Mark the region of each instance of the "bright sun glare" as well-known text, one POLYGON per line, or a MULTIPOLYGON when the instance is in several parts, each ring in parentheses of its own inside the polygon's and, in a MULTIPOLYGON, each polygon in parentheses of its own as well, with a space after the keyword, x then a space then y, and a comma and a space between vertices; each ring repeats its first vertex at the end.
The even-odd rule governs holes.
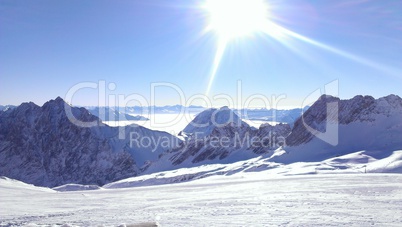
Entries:
POLYGON ((264 0, 207 0, 205 7, 209 15, 209 25, 208 29, 215 30, 221 38, 228 39, 239 37, 251 34, 255 32, 262 31, 266 23, 268 16, 268 10, 264 0))
POLYGON ((223 57, 226 48, 230 40, 260 32, 273 38, 284 44, 284 46, 288 47, 292 50, 296 49, 291 42, 296 40, 300 41, 354 61, 380 70, 395 75, 399 75, 394 72, 394 70, 377 63, 361 57, 316 41, 310 38, 287 29, 275 23, 271 19, 270 10, 265 0, 205 0, 203 7, 207 14, 208 18, 208 22, 207 31, 214 31, 218 36, 216 52, 209 77, 208 85, 205 94, 209 95, 221 61, 223 57))
POLYGON ((263 32, 267 30, 268 18, 268 8, 264 0, 206 0, 204 8, 207 12, 209 20, 209 24, 207 30, 213 31, 217 33, 219 37, 218 44, 206 92, 207 96, 210 91, 227 44, 231 39, 249 35, 258 32, 263 32))

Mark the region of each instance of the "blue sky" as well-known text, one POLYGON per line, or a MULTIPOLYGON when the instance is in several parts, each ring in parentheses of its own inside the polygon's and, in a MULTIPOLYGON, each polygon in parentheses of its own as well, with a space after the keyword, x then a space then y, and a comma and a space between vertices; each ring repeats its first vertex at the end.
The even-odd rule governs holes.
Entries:
MULTIPOLYGON (((208 25, 207 14, 202 7, 203 0, 121 0, 117 1, 39 0, 30 1, 2 0, 0 4, 0 104, 18 104, 29 101, 41 104, 58 96, 65 97, 71 87, 79 83, 104 81, 116 84, 116 89, 107 93, 117 95, 141 94, 149 101, 152 82, 167 82, 179 86, 188 100, 194 94, 205 94, 209 82, 211 69, 217 48, 217 33, 204 31, 208 25)), ((254 94, 260 94, 268 97, 286 95, 281 106, 300 106, 305 97, 334 80, 339 80, 339 97, 350 98, 359 94, 380 97, 393 93, 402 96, 402 13, 402 2, 398 0, 344 0, 332 1, 310 0, 267 0, 272 21, 286 29, 332 48, 335 52, 292 37, 278 39, 262 33, 255 33, 245 37, 234 39, 228 43, 208 95, 224 94, 237 97, 237 83, 241 80, 243 100, 254 94)), ((179 103, 177 93, 171 88, 166 87, 157 89, 155 105, 170 105, 179 103)), ((74 95, 74 105, 97 105, 97 90, 85 89, 74 95)), ((226 104, 216 101, 214 105, 226 104)))

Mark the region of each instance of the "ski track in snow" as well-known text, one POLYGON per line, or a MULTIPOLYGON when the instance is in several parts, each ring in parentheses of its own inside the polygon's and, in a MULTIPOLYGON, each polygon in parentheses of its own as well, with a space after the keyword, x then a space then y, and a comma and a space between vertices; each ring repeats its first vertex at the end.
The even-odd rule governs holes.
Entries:
POLYGON ((122 224, 149 223, 158 223, 162 226, 301 226, 369 226, 375 224, 381 226, 402 226, 402 175, 396 174, 336 174, 289 176, 271 176, 263 172, 257 173, 241 173, 230 176, 214 176, 194 181, 176 184, 130 188, 106 189, 87 191, 58 192, 45 188, 41 188, 5 178, 0 179, 0 226, 26 225, 31 226, 117 226, 122 224))

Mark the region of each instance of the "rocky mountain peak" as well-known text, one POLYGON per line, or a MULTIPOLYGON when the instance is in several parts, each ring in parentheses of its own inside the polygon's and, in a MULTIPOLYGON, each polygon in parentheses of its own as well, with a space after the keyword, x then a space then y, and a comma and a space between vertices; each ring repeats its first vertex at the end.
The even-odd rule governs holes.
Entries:
POLYGON ((365 96, 359 95, 347 100, 341 100, 338 98, 326 95, 323 95, 296 121, 291 133, 287 140, 287 145, 295 146, 309 142, 314 136, 310 130, 306 126, 310 127, 317 132, 326 132, 326 124, 330 117, 332 122, 335 122, 340 125, 346 125, 357 122, 374 122, 381 117, 388 117, 396 113, 402 114, 402 99, 398 96, 394 95, 390 95, 382 98, 376 99, 371 96, 365 96), (338 119, 331 119, 336 116, 338 119))
POLYGON ((218 109, 217 108, 213 108, 205 110, 197 115, 194 120, 189 123, 183 131, 184 134, 189 135, 193 135, 197 134, 198 137, 205 137, 210 135, 214 130, 218 128, 222 128, 229 125, 232 127, 250 127, 246 123, 242 121, 240 117, 233 111, 226 106, 218 109))
POLYGON ((67 103, 60 97, 57 97, 56 99, 48 101, 42 107, 43 112, 50 118, 58 118, 56 119, 65 121, 68 117, 67 114, 70 114, 70 110, 73 115, 75 119, 84 122, 100 122, 99 118, 93 115, 86 109, 82 107, 75 107, 71 106, 67 103), (68 108, 70 109, 65 109, 68 108))
MULTIPOLYGON (((33 103, 24 103, 12 110, 6 112, 0 116, 0 175, 4 175, 30 183, 43 186, 54 186, 66 183, 103 184, 108 182, 137 174, 137 168, 134 161, 127 152, 116 152, 102 134, 95 133, 95 129, 82 127, 73 124, 68 118, 65 111, 65 102, 60 98, 45 103, 41 108, 33 103)), ((95 120, 99 119, 82 108, 70 107, 75 117, 82 120, 95 120)))
POLYGON ((391 94, 391 95, 386 96, 379 99, 378 98, 378 102, 379 106, 386 106, 388 105, 392 107, 397 109, 401 109, 402 107, 402 98, 396 95, 391 94))

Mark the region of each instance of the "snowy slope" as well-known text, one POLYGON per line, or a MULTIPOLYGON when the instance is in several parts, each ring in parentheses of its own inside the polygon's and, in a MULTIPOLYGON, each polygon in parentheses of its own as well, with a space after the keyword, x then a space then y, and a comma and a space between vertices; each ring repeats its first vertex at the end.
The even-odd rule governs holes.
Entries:
POLYGON ((149 174, 125 179, 105 185, 104 188, 117 188, 134 187, 154 185, 177 183, 195 180, 218 175, 230 175, 248 172, 263 172, 267 175, 272 176, 316 174, 334 174, 357 173, 402 173, 402 150, 390 152, 386 155, 382 152, 360 151, 337 157, 315 162, 297 162, 286 164, 274 162, 272 157, 283 152, 283 150, 279 149, 271 154, 262 155, 258 157, 227 164, 211 164, 188 168, 184 168, 173 170, 149 174))
POLYGON ((97 190, 101 189, 101 187, 97 185, 90 185, 72 184, 66 184, 56 187, 52 188, 53 190, 62 192, 69 191, 82 191, 93 190, 97 190))
POLYGON ((263 172, 258 173, 245 173, 229 176, 217 176, 186 183, 147 187, 69 192, 44 191, 35 189, 30 186, 24 187, 0 179, 0 196, 1 206, 8 209, 0 209, 0 226, 126 226, 142 223, 158 223, 162 226, 349 226, 399 226, 402 222, 402 217, 398 214, 402 213, 402 176, 393 174, 367 174, 280 176, 271 177, 263 172))
MULTIPOLYGON (((255 158, 227 164, 211 164, 188 168, 184 168, 173 170, 155 173, 128 178, 104 185, 102 188, 94 185, 90 185, 68 184, 53 188, 53 190, 60 191, 78 191, 118 188, 136 187, 160 185, 185 182, 194 180, 223 175, 229 176, 251 172, 262 172, 266 175, 272 177, 276 177, 298 175, 323 174, 339 174, 362 173, 402 173, 402 150, 391 152, 386 157, 382 152, 360 151, 318 162, 300 162, 288 164, 284 164, 272 162, 271 155, 263 155, 255 158), (382 158, 378 157, 381 152, 382 158)), ((279 154, 283 151, 279 149, 273 154, 279 154)))
POLYGON ((35 192, 53 192, 53 190, 45 187, 40 187, 29 184, 16 180, 8 178, 9 177, 0 176, 0 182, 2 191, 3 190, 17 190, 21 189, 21 191, 25 191, 26 193, 35 192))

